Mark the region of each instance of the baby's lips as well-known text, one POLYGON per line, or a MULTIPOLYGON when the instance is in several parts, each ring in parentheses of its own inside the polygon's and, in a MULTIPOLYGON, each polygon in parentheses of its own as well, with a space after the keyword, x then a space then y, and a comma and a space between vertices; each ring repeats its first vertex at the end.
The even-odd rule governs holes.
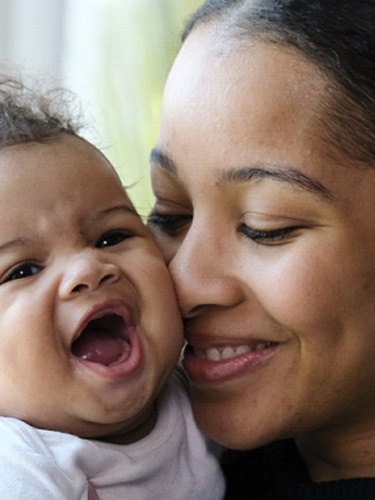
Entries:
POLYGON ((124 361, 129 357, 131 348, 129 338, 125 335, 126 325, 122 318, 112 315, 106 315, 99 319, 91 321, 72 345, 72 353, 76 356, 87 361, 108 366, 120 361, 124 361))

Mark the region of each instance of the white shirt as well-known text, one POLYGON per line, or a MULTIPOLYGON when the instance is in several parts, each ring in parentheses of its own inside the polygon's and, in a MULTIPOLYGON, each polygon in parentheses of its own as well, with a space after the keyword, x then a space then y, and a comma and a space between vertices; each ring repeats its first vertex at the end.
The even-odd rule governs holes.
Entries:
POLYGON ((129 445, 118 445, 87 439, 60 432, 37 429, 17 419, 0 417, 0 500, 87 500, 89 479, 94 486, 101 500, 221 500, 224 494, 224 481, 216 459, 207 449, 206 441, 195 426, 186 392, 174 375, 159 399, 159 417, 156 426, 148 436, 137 442, 129 445))

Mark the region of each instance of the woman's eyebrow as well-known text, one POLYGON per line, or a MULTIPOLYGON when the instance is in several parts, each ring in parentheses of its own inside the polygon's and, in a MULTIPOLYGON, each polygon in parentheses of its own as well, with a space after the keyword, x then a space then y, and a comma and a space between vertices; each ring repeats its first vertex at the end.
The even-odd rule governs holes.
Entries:
POLYGON ((176 174, 177 174, 177 167, 174 161, 170 158, 158 148, 153 148, 150 155, 150 162, 157 163, 164 169, 171 173, 176 174))
POLYGON ((230 183, 236 183, 247 182, 256 179, 270 178, 279 182, 285 182, 294 186, 311 192, 331 201, 335 198, 334 193, 316 179, 303 173, 296 169, 265 165, 267 166, 249 166, 237 168, 226 169, 220 172, 217 185, 222 185, 230 183))
MULTIPOLYGON (((285 182, 313 193, 328 200, 332 201, 335 197, 332 191, 327 188, 318 180, 301 172, 297 169, 265 165, 258 165, 256 166, 248 166, 244 167, 227 169, 220 171, 217 185, 222 185, 232 183, 248 182, 255 179, 269 178, 281 182, 285 182)), ((150 157, 150 161, 158 164, 164 169, 173 174, 177 174, 178 170, 175 162, 158 148, 153 148, 150 157)))

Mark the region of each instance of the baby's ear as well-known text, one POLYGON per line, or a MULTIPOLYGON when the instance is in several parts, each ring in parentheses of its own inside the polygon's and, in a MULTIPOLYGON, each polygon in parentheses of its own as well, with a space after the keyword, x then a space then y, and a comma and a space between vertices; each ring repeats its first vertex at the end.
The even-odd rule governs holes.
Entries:
POLYGON ((88 481, 88 500, 100 500, 98 495, 94 487, 91 483, 92 482, 88 481))

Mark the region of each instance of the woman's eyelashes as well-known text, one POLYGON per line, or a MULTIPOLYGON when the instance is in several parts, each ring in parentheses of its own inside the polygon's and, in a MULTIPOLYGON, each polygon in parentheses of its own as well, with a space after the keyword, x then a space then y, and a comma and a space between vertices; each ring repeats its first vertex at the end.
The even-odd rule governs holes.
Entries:
POLYGON ((16 280, 27 278, 35 275, 39 273, 43 268, 42 266, 37 264, 33 262, 27 261, 28 262, 23 262, 16 265, 9 270, 2 279, 1 283, 4 283, 16 280))
POLYGON ((95 245, 96 248, 102 248, 111 247, 119 244, 135 235, 133 231, 126 229, 114 229, 104 233, 98 240, 95 245))
MULTIPOLYGON (((268 245, 275 245, 285 243, 295 237, 298 231, 302 229, 303 227, 299 225, 267 230, 256 229, 243 223, 239 226, 238 231, 251 240, 259 244, 268 245)), ((177 234, 183 229, 190 225, 192 221, 192 215, 185 215, 163 214, 155 212, 148 217, 148 224, 155 227, 172 236, 177 234)))
POLYGON ((256 243, 266 245, 279 245, 285 243, 289 241, 294 237, 295 237, 297 232, 302 229, 302 226, 291 226, 277 229, 267 230, 262 230, 256 229, 247 225, 243 223, 239 226, 238 231, 248 238, 256 243))
POLYGON ((191 223, 192 219, 192 215, 185 215, 163 214, 154 212, 149 215, 148 220, 148 224, 155 227, 168 234, 172 235, 179 232, 182 229, 191 223))

